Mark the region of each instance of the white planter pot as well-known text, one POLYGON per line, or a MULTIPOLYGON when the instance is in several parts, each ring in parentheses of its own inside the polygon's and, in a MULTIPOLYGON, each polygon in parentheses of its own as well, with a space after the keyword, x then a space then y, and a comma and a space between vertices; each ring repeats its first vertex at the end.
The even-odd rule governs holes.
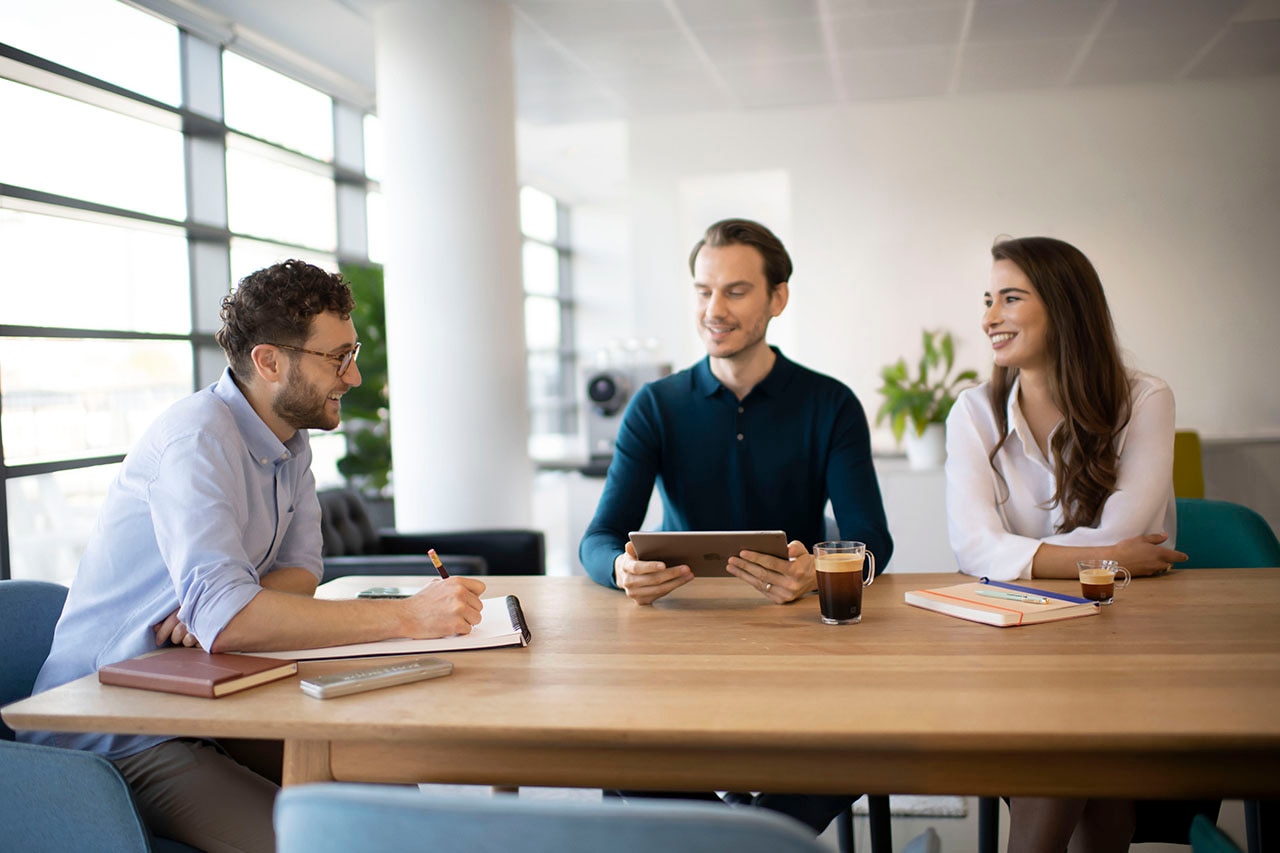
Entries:
POLYGON ((946 459, 945 442, 945 428, 943 424, 932 423, 926 426, 923 436, 916 435, 914 429, 909 426, 905 433, 905 447, 909 465, 913 469, 931 469, 941 467, 946 459))

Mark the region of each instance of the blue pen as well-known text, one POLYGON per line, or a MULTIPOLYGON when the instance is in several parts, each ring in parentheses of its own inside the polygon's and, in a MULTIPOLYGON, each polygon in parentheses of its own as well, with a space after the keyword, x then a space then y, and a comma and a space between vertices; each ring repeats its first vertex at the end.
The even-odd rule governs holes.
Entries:
POLYGON ((1025 603, 1044 604, 1049 604, 1049 599, 1039 596, 1021 593, 981 589, 976 593, 983 596, 1008 600, 1020 601, 1025 603))

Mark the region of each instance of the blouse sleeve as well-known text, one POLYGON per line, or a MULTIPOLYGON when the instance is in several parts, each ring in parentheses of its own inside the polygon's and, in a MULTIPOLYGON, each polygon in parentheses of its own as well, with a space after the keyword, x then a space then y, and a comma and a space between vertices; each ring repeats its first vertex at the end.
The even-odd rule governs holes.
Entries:
POLYGON ((1174 530, 1165 530, 1166 513, 1173 498, 1172 487, 1173 448, 1175 427, 1175 405, 1172 391, 1162 381, 1148 383, 1134 399, 1132 412, 1119 454, 1116 489, 1106 501, 1096 527, 1080 527, 1070 532, 1046 537, 1045 543, 1073 546, 1110 545, 1125 539, 1149 533, 1166 532, 1173 536, 1174 530))
POLYGON ((981 426, 984 387, 963 392, 947 419, 946 502, 949 540, 960 571, 969 575, 1005 581, 1030 578, 1033 557, 1040 544, 1038 539, 1009 533, 999 506, 998 479, 989 462, 989 454, 995 440, 994 435, 984 436, 981 426))

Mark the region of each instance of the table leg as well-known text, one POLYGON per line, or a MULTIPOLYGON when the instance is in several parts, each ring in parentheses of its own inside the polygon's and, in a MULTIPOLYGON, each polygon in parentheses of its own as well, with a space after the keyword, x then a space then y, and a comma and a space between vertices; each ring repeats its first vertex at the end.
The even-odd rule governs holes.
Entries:
POLYGON ((289 739, 284 741, 283 774, 284 787, 312 782, 327 782, 334 781, 330 761, 330 740, 303 740, 289 739))

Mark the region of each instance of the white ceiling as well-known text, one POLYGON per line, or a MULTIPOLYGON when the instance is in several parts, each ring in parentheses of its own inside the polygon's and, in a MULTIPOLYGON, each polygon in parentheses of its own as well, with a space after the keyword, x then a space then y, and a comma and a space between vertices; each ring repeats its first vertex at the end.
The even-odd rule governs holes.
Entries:
MULTIPOLYGON (((873 99, 950 96, 984 92, 1280 74, 1280 0, 512 0, 519 118, 542 125, 707 110, 744 110, 838 104, 873 99)), ((365 92, 373 93, 373 17, 383 0, 135 0, 142 3, 195 6, 208 10, 343 76, 365 92)))
POLYGON ((1156 82, 1280 73, 1280 0, 513 0, 519 111, 522 119, 544 123, 714 109, 787 108, 889 98, 924 97, 1021 89, 1156 82))

